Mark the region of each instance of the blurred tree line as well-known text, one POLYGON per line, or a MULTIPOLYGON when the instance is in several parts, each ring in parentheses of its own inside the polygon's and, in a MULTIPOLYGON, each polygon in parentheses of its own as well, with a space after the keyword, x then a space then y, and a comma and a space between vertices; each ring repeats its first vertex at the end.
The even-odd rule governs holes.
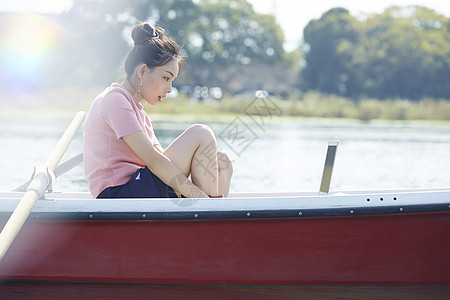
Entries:
POLYGON ((320 19, 310 21, 304 30, 304 49, 306 65, 301 74, 301 86, 305 89, 310 89, 355 98, 372 97, 381 99, 399 97, 411 99, 419 99, 425 97, 450 99, 450 19, 424 7, 393 7, 387 8, 382 14, 369 15, 362 19, 355 18, 345 8, 334 8, 323 14, 320 19))
POLYGON ((180 45, 187 56, 187 64, 181 76, 176 80, 175 85, 221 87, 225 92, 232 93, 254 89, 267 89, 277 93, 287 93, 294 85, 297 77, 291 66, 293 62, 283 50, 284 35, 274 16, 258 14, 246 0, 227 0, 223 1, 205 0, 200 1, 184 0, 109 0, 106 6, 103 0, 75 0, 72 9, 60 17, 73 34, 69 36, 64 44, 67 49, 60 52, 66 61, 59 63, 60 69, 70 68, 74 77, 84 74, 81 84, 105 84, 116 79, 116 75, 120 72, 123 61, 132 44, 130 34, 133 27, 140 21, 148 21, 164 28, 173 39, 180 45))
POLYGON ((323 14, 320 19, 310 21, 303 31, 303 42, 299 44, 299 49, 288 53, 283 49, 284 35, 274 16, 256 13, 251 5, 245 0, 107 0, 74 0, 73 8, 59 16, 59 21, 66 30, 58 49, 47 66, 41 79, 51 82, 52 86, 75 86, 90 87, 108 84, 118 79, 116 74, 121 74, 123 61, 132 44, 130 34, 133 27, 138 21, 147 21, 165 28, 188 56, 187 66, 180 77, 175 81, 176 86, 220 86, 224 92, 233 94, 248 90, 264 89, 275 95, 286 97, 310 90, 357 99, 372 97, 381 99, 394 98, 420 99, 425 97, 450 99, 450 19, 424 7, 390 7, 380 14, 353 16, 345 8, 333 8, 323 14))

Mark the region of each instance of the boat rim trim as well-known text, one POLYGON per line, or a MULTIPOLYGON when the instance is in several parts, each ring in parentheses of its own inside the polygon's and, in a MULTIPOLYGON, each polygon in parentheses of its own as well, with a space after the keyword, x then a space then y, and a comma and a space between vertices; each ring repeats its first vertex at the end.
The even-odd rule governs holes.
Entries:
MULTIPOLYGON (((193 220, 236 219, 252 219, 293 218, 332 217, 382 215, 421 213, 442 212, 446 212, 450 211, 450 204, 441 204, 407 205, 386 206, 370 207, 352 207, 308 209, 257 210, 214 211, 181 211, 153 212, 149 211, 135 212, 129 212, 125 211, 121 212, 88 211, 78 212, 31 212, 28 219, 31 220, 193 220)), ((10 217, 11 213, 1 212, 0 219, 5 219, 10 217)))

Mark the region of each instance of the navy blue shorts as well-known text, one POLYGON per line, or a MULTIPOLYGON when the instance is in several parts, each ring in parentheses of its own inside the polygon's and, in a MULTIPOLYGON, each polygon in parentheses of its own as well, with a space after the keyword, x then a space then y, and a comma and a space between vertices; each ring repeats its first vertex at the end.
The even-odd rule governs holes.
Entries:
POLYGON ((134 173, 130 181, 123 185, 105 188, 97 197, 97 199, 104 198, 178 198, 178 197, 174 190, 155 175, 146 167, 138 170, 134 173))

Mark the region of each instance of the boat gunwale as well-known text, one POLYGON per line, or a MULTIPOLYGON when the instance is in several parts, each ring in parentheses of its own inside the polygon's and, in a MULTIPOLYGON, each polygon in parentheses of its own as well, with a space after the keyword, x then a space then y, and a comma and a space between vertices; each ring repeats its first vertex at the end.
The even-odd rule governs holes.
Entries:
MULTIPOLYGON (((146 211, 134 212, 130 211, 116 212, 31 212, 28 219, 31 220, 55 220, 80 221, 84 220, 97 221, 140 221, 185 220, 213 220, 236 219, 272 219, 295 218, 301 219, 323 217, 340 217, 373 216, 404 215, 430 213, 450 213, 450 205, 439 203, 436 204, 383 206, 373 207, 359 207, 355 208, 347 207, 340 208, 314 209, 257 210, 201 211, 178 211, 156 212, 146 211)), ((12 213, 4 212, 0 212, 0 220, 9 218, 12 213)))
MULTIPOLYGON (((297 194, 293 193, 279 193, 277 198, 273 193, 261 194, 267 197, 232 197, 224 199, 157 198, 147 199, 92 199, 85 193, 47 193, 45 199, 40 199, 35 206, 29 216, 29 220, 163 220, 230 219, 281 218, 331 217, 369 215, 404 214, 438 212, 450 212, 450 189, 444 189, 424 190, 420 189, 405 191, 381 191, 345 193, 341 192, 329 195, 319 195, 312 193, 297 194)), ((0 196, 0 219, 8 218, 11 214, 18 202, 20 193, 6 193, 0 196)))

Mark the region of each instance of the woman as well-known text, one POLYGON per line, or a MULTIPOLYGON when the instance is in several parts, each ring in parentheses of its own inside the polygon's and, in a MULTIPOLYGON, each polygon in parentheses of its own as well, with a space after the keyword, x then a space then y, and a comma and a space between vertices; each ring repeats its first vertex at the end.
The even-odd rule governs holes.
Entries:
POLYGON ((228 195, 232 173, 232 165, 227 155, 218 151, 215 136, 210 128, 204 125, 193 125, 186 130, 165 149, 160 144, 154 133, 150 118, 144 111, 140 101, 144 100, 151 105, 161 102, 166 95, 172 91, 172 83, 182 70, 183 58, 179 53, 179 46, 159 27, 154 27, 147 23, 141 23, 134 27, 132 34, 134 46, 127 56, 125 63, 126 79, 119 84, 114 83, 95 98, 84 125, 84 157, 85 173, 92 196, 99 198, 142 198, 183 196, 189 198, 219 197, 228 195))

